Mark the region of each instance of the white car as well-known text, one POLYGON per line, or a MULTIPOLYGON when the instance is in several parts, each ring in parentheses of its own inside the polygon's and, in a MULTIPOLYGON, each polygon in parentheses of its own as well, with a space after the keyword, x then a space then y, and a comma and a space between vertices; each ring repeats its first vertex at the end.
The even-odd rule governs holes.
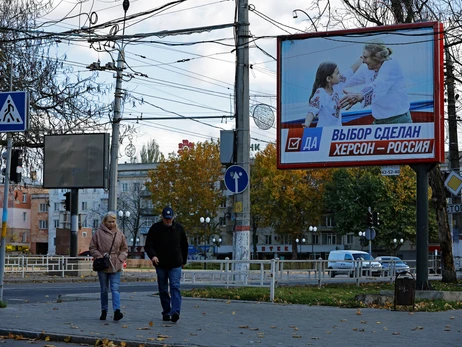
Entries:
POLYGON ((334 277, 338 274, 348 274, 351 278, 354 273, 354 268, 355 264, 358 264, 358 261, 361 261, 361 269, 363 270, 363 274, 367 274, 370 273, 375 276, 380 276, 382 271, 382 265, 377 261, 373 258, 366 252, 354 250, 339 250, 337 251, 330 251, 328 258, 328 268, 330 271, 330 276, 334 277))

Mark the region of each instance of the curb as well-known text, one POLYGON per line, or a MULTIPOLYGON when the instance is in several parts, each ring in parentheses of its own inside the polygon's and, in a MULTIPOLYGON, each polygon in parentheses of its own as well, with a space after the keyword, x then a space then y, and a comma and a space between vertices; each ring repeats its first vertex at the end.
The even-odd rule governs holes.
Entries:
POLYGON ((0 335, 8 336, 11 334, 37 340, 38 341, 49 341, 70 343, 83 344, 87 344, 94 347, 98 341, 101 341, 106 339, 116 344, 124 343, 126 347, 138 347, 142 345, 146 347, 165 347, 169 346, 174 347, 189 347, 193 346, 202 347, 210 347, 206 345, 198 345, 168 344, 163 343, 128 340, 119 340, 111 338, 99 338, 71 335, 67 335, 52 333, 48 334, 45 332, 37 332, 22 330, 12 330, 0 328, 0 335))

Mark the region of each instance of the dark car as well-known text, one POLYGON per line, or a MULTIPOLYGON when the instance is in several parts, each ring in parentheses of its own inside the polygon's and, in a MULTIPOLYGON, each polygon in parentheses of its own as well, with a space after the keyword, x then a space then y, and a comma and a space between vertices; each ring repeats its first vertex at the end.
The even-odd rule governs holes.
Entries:
POLYGON ((380 256, 375 258, 375 260, 380 262, 382 265, 383 272, 386 277, 389 273, 389 269, 390 270, 394 268, 394 272, 397 274, 410 271, 410 267, 402 260, 398 257, 394 256, 380 256))

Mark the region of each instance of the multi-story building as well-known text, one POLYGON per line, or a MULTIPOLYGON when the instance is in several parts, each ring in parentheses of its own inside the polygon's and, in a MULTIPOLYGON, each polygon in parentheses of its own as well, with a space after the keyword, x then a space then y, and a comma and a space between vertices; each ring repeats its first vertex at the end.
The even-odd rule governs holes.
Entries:
MULTIPOLYGON (((46 237, 48 225, 48 191, 39 187, 31 185, 9 185, 7 216, 7 231, 5 243, 7 252, 23 252, 42 253, 46 247, 46 237)), ((4 197, 4 185, 0 185, 1 196, 4 197)), ((0 205, 3 210, 3 198, 0 205)))

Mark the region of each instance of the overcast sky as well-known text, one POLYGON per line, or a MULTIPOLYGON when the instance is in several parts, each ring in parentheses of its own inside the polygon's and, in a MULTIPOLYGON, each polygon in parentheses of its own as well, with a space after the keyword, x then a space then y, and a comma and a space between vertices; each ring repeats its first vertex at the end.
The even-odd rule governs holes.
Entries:
MULTIPOLYGON (((127 67, 123 87, 135 100, 124 105, 123 118, 145 117, 178 117, 178 120, 164 120, 122 121, 122 126, 128 124, 135 125, 136 132, 131 141, 136 147, 138 157, 140 148, 150 140, 155 138, 164 154, 177 150, 179 144, 184 138, 194 143, 212 138, 218 140, 222 129, 234 129, 234 85, 235 55, 233 30, 229 28, 196 34, 159 37, 153 35, 138 41, 126 40, 124 46, 127 67), (223 116, 223 118, 196 121, 180 118, 192 116, 223 116)), ((276 118, 276 36, 299 33, 307 27, 306 16, 299 12, 299 17, 295 20, 291 12, 295 9, 306 9, 307 0, 253 0, 249 11, 250 33, 258 39, 250 47, 250 114, 256 105, 263 104, 273 106, 276 118)), ((142 34, 234 23, 235 18, 235 0, 185 0, 149 15, 126 20, 125 35, 142 34)), ((121 0, 55 1, 55 10, 39 19, 39 23, 46 23, 44 30, 58 32, 104 23, 125 17, 121 0)), ((104 65, 117 57, 117 51, 101 53, 90 47, 88 42, 70 40, 59 44, 59 52, 67 55, 67 60, 83 77, 91 73, 85 67, 98 60, 104 65)), ((250 118, 252 143, 264 148, 267 143, 275 141, 276 135, 275 125, 269 130, 260 130, 250 118)), ((165 6, 169 1, 130 0, 127 17, 165 6)), ((100 80, 115 85, 115 77, 112 72, 100 72, 100 80)), ((125 147, 131 142, 126 138, 120 148, 122 162, 126 161, 125 147)), ((100 35, 109 34, 110 27, 96 32, 100 35)), ((118 34, 122 35, 122 22, 118 34)), ((107 100, 113 100, 113 93, 107 100)))

